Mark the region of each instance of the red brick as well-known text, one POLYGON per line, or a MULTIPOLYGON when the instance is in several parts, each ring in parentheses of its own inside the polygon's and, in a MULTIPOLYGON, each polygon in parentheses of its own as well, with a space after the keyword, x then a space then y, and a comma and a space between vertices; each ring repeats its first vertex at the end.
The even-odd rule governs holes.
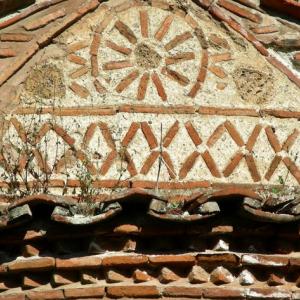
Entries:
POLYGON ((0 58, 2 58, 15 57, 17 54, 15 50, 11 48, 0 48, 0 58))
POLYGON ((242 265, 257 265, 275 267, 288 265, 289 261, 288 257, 282 256, 270 255, 250 254, 248 255, 243 255, 241 261, 242 265))
POLYGON ((72 299, 94 297, 103 297, 105 293, 105 288, 103 287, 89 287, 91 288, 86 287, 84 288, 76 288, 66 289, 64 290, 64 294, 66 299, 72 299))
POLYGON ((146 297, 152 298, 156 298, 160 297, 160 293, 157 287, 155 286, 130 286, 126 285, 128 286, 111 286, 107 288, 107 294, 109 297, 116 298, 128 297, 137 298, 148 298, 146 297))
POLYGON ((9 271, 35 271, 48 270, 54 268, 55 264, 55 259, 50 257, 43 257, 41 258, 34 258, 22 259, 16 260, 8 264, 8 267, 9 271))
POLYGON ((25 300, 25 294, 12 294, 10 295, 6 294, 8 295, 3 295, 1 296, 0 294, 0 300, 25 300))
POLYGON ((203 294, 204 298, 215 299, 246 299, 243 290, 233 289, 215 288, 211 288, 209 289, 204 289, 203 294))
POLYGON ((132 234, 139 233, 140 232, 140 228, 138 226, 129 224, 125 224, 118 226, 114 228, 114 232, 117 233, 128 234, 132 234))
POLYGON ((163 295, 169 297, 184 297, 200 299, 202 296, 202 289, 198 287, 193 287, 175 286, 169 286, 171 287, 166 287, 163 292, 163 295))
POLYGON ((239 257, 233 254, 199 254, 197 257, 198 264, 213 264, 230 265, 236 266, 239 265, 239 257))
POLYGON ((83 86, 75 82, 72 82, 70 86, 70 89, 77 95, 82 98, 85 98, 86 99, 90 94, 88 90, 89 89, 87 89, 83 86))
POLYGON ((1 41, 6 42, 27 42, 32 40, 33 39, 33 35, 26 34, 22 33, 2 33, 0 37, 1 41))
POLYGON ((158 94, 163 101, 166 101, 167 99, 167 95, 166 93, 163 85, 160 78, 156 72, 155 71, 151 74, 151 78, 153 82, 153 83, 155 86, 158 94))
POLYGON ((105 267, 118 266, 122 267, 123 266, 136 266, 143 265, 148 263, 148 259, 147 257, 142 255, 138 255, 134 256, 125 255, 123 256, 115 256, 107 257, 103 258, 102 265, 105 267))
POLYGON ((168 31, 172 23, 174 18, 173 15, 168 15, 170 16, 167 16, 161 25, 158 30, 155 34, 155 39, 159 40, 157 41, 162 41, 162 40, 168 31))
POLYGON ((98 268, 101 264, 102 260, 100 257, 94 256, 87 256, 85 257, 80 257, 65 259, 56 259, 56 268, 59 269, 72 269, 93 268, 98 268))
POLYGON ((29 300, 56 300, 65 299, 64 295, 62 290, 50 290, 46 291, 29 291, 26 295, 29 300))
POLYGON ((136 38, 134 33, 127 25, 120 21, 117 21, 115 24, 116 29, 120 32, 120 34, 124 36, 130 43, 135 44, 137 43, 137 38, 136 38))
POLYGON ((23 256, 26 257, 37 256, 39 253, 39 249, 38 249, 31 245, 25 245, 22 252, 23 256))
POLYGON ((268 25, 270 26, 264 26, 252 28, 252 31, 257 34, 262 34, 278 32, 279 30, 277 26, 273 25, 268 25))
POLYGON ((191 255, 159 255, 157 256, 150 256, 149 258, 149 262, 154 265, 193 265, 195 262, 195 257, 191 255))

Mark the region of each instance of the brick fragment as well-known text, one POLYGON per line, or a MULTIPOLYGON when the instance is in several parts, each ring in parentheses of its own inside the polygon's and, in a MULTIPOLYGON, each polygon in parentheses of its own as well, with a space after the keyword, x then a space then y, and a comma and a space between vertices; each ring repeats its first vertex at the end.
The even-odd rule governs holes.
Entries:
POLYGON ((114 61, 106 63, 103 65, 103 69, 106 70, 112 70, 128 68, 133 66, 133 64, 128 60, 124 60, 122 61, 114 61))
POLYGON ((228 61, 233 59, 231 55, 231 53, 223 53, 221 54, 215 54, 210 56, 210 60, 214 63, 222 62, 224 61, 228 61))
POLYGON ((103 297, 105 293, 105 288, 103 287, 86 287, 84 288, 69 288, 64 290, 65 299, 70 299, 89 298, 96 298, 103 297))
POLYGON ((247 291, 246 290, 246 295, 247 299, 255 299, 260 300, 267 299, 271 300, 275 299, 286 300, 291 299, 291 293, 287 291, 281 290, 276 289, 278 288, 253 288, 247 291))
POLYGON ((25 24, 23 27, 27 30, 29 31, 36 30, 47 25, 52 22, 56 20, 65 16, 66 14, 65 10, 64 9, 60 9, 43 17, 37 20, 34 20, 25 24))
POLYGON ((168 283, 176 281, 180 279, 180 277, 172 271, 169 269, 165 267, 163 267, 160 274, 158 279, 159 279, 160 282, 165 284, 168 283))
POLYGON ((187 86, 189 84, 190 80, 185 76, 178 72, 171 69, 167 67, 164 67, 162 70, 162 74, 166 75, 169 78, 174 81, 183 86, 187 86))
POLYGON ((271 273, 267 281, 267 284, 270 286, 279 286, 285 284, 285 283, 284 279, 280 277, 273 273, 271 273))
POLYGON ((109 270, 106 274, 106 281, 109 283, 119 283, 125 281, 126 281, 127 278, 123 275, 120 273, 116 272, 112 270, 109 270))
POLYGON ((226 78, 227 76, 227 75, 223 68, 213 65, 214 66, 211 66, 208 68, 210 72, 211 72, 218 77, 222 79, 226 78))
POLYGON ((267 266, 271 267, 275 267, 284 266, 288 265, 289 261, 288 257, 275 255, 265 255, 255 254, 257 255, 251 254, 247 254, 249 255, 243 255, 241 261, 242 265, 259 265, 267 267, 267 266))
POLYGON ((140 228, 138 226, 129 224, 123 224, 114 228, 113 232, 117 233, 126 234, 135 234, 140 232, 140 228))
POLYGON ((227 254, 223 253, 225 254, 199 254, 197 257, 198 264, 210 264, 208 265, 215 264, 222 264, 226 266, 238 266, 239 264, 239 257, 233 254, 227 254))
POLYGON ((126 285, 128 286, 109 286, 107 289, 107 294, 109 297, 116 298, 128 297, 131 298, 157 298, 160 296, 160 292, 156 286, 151 286, 147 285, 143 286, 142 285, 136 286, 132 286, 126 285))
POLYGON ((210 275, 210 281, 215 284, 217 285, 226 284, 233 282, 234 278, 230 272, 226 269, 223 267, 221 266, 214 269, 210 275))
POLYGON ((134 282, 138 283, 145 282, 149 281, 153 279, 146 271, 142 271, 138 269, 136 270, 135 270, 133 274, 133 278, 134 282))
POLYGON ((72 44, 67 47, 67 53, 73 53, 82 49, 88 47, 88 42, 86 41, 78 41, 80 42, 76 42, 72 44))
POLYGON ((0 300, 28 300, 26 299, 25 298, 25 294, 7 294, 5 295, 0 295, 0 300))
POLYGON ((29 276, 24 276, 23 279, 22 287, 25 289, 36 288, 44 284, 42 278, 39 277, 41 276, 27 275, 29 276))
POLYGON ((272 25, 268 25, 270 26, 263 26, 252 28, 252 31, 257 34, 263 34, 274 33, 279 31, 278 26, 272 25))
POLYGON ((25 257, 38 256, 39 252, 39 249, 35 247, 32 245, 28 244, 23 247, 22 254, 25 257))
POLYGON ((188 276, 188 278, 189 282, 193 284, 197 284, 204 283, 209 281, 209 276, 208 274, 202 267, 198 266, 193 266, 192 270, 191 271, 188 276))
POLYGON ((52 281, 55 286, 58 286, 71 284, 79 280, 76 278, 75 274, 67 272, 60 272, 58 273, 54 273, 53 275, 53 279, 52 281))

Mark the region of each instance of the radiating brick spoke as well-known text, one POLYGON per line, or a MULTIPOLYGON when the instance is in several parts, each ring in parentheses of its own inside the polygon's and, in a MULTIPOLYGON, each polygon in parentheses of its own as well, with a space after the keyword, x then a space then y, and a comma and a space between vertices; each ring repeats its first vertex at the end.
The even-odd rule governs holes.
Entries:
POLYGON ((116 29, 120 32, 120 34, 124 36, 131 44, 135 44, 137 43, 137 39, 134 33, 127 25, 120 21, 117 21, 115 24, 116 29))
POLYGON ((184 179, 193 167, 194 166, 196 162, 198 157, 199 157, 200 153, 196 151, 194 151, 186 160, 182 166, 179 172, 179 177, 180 179, 184 179))
POLYGON ((189 84, 190 80, 185 76, 176 71, 172 70, 171 69, 166 67, 162 69, 162 74, 166 75, 167 77, 183 86, 187 86, 189 84))
POLYGON ((166 58, 165 61, 166 65, 170 65, 180 63, 186 61, 193 60, 195 59, 195 55, 194 52, 183 52, 166 58))
POLYGON ((147 38, 148 38, 149 34, 149 19, 148 12, 146 11, 140 11, 140 25, 142 37, 147 38))
POLYGON ((168 51, 169 51, 185 42, 193 37, 192 33, 189 31, 186 32, 182 34, 178 35, 175 37, 169 42, 165 45, 165 49, 168 51))
POLYGON ((137 99, 139 100, 143 100, 145 97, 147 90, 149 82, 150 77, 149 73, 144 73, 140 80, 139 86, 138 88, 137 99))
POLYGON ((115 43, 109 40, 106 41, 106 46, 115 51, 128 56, 129 55, 131 54, 132 50, 132 49, 118 45, 115 43))
POLYGON ((139 76, 139 72, 138 70, 134 70, 124 78, 121 81, 117 86, 116 89, 117 92, 120 93, 122 92, 130 86, 139 76))
POLYGON ((156 33, 155 34, 155 39, 159 41, 163 41, 162 40, 169 30, 170 27, 172 23, 174 18, 173 15, 168 15, 170 16, 167 16, 160 26, 156 33))
POLYGON ((115 70, 127 68, 131 67, 134 65, 128 60, 125 60, 121 61, 111 61, 104 64, 103 67, 104 70, 115 70))
POLYGON ((153 83, 155 86, 158 94, 163 101, 166 101, 167 99, 167 95, 165 91, 164 87, 160 78, 156 72, 153 72, 151 76, 153 83))

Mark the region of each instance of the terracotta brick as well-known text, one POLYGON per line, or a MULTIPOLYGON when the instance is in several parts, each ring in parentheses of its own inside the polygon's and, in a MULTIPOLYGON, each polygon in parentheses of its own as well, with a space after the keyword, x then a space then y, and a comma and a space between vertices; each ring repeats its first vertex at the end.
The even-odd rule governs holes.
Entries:
POLYGON ((180 179, 184 179, 193 167, 195 165, 196 161, 200 154, 199 152, 195 151, 193 153, 189 155, 185 162, 183 164, 181 168, 179 173, 179 177, 180 179))
POLYGON ((109 12, 108 11, 105 15, 105 17, 101 23, 97 26, 96 31, 95 29, 96 34, 101 34, 112 20, 114 18, 114 14, 113 14, 109 12))
POLYGON ((72 299, 85 298, 92 297, 90 298, 97 297, 103 297, 105 293, 105 288, 103 287, 86 287, 84 288, 76 288, 66 289, 64 290, 64 294, 66 299, 72 299))
POLYGON ((170 65, 180 63, 186 61, 192 60, 195 59, 195 54, 192 52, 183 52, 178 54, 177 54, 170 57, 167 57, 165 60, 166 65, 170 65))
POLYGON ((114 61, 106 63, 103 65, 103 69, 106 70, 112 70, 128 68, 133 66, 133 64, 128 60, 124 60, 122 61, 114 61))
POLYGON ((102 265, 105 267, 120 266, 118 267, 129 266, 136 266, 143 265, 148 263, 148 259, 147 257, 142 255, 138 255, 134 256, 125 255, 123 256, 115 256, 107 257, 103 258, 102 265))
POLYGON ((117 44, 109 40, 106 41, 106 46, 112 49, 113 50, 114 50, 125 55, 130 55, 132 51, 130 48, 124 47, 117 44))
POLYGON ((82 49, 88 47, 88 42, 86 41, 78 41, 80 42, 76 42, 72 44, 67 47, 67 53, 73 53, 82 49))
POLYGON ((126 285, 128 286, 113 286, 107 287, 107 294, 109 297, 116 298, 128 297, 137 298, 148 298, 146 297, 152 298, 156 298, 160 297, 160 293, 157 287, 155 286, 141 286, 143 285, 135 286, 130 286, 126 285))
POLYGON ((0 300, 26 300, 25 298, 25 294, 9 294, 5 295, 0 295, 0 300))
POLYGON ((122 22, 118 20, 115 24, 116 29, 120 32, 120 34, 124 36, 130 43, 135 44, 137 43, 137 39, 135 35, 131 29, 125 24, 122 22))
POLYGON ((115 227, 113 231, 116 233, 129 234, 135 234, 140 232, 140 228, 138 226, 129 224, 125 224, 115 227))
POLYGON ((211 72, 218 77, 222 79, 223 79, 227 77, 227 75, 224 70, 223 68, 216 66, 211 66, 208 68, 210 72, 211 72))
POLYGON ((154 37, 159 41, 163 41, 162 40, 168 31, 173 21, 174 17, 171 15, 168 15, 160 26, 157 32, 156 32, 154 37))
POLYGON ((274 25, 271 25, 267 26, 263 26, 252 28, 252 31, 257 34, 261 34, 274 33, 279 31, 278 26, 274 25))
POLYGON ((171 297, 177 297, 175 298, 181 297, 194 298, 199 299, 202 297, 203 291, 201 288, 197 287, 176 286, 175 286, 172 286, 164 288, 163 293, 164 296, 171 297))
POLYGON ((259 23, 260 23, 262 18, 257 14, 252 13, 247 9, 237 5, 229 1, 225 0, 219 0, 218 3, 218 4, 237 15, 248 19, 254 22, 259 23))
POLYGON ((85 257, 80 257, 65 259, 61 259, 57 258, 56 261, 56 268, 59 269, 70 269, 95 268, 99 268, 101 264, 102 260, 100 257, 94 256, 87 256, 85 257))
POLYGON ((139 76, 139 71, 137 70, 135 70, 130 73, 124 78, 123 78, 117 86, 116 89, 117 92, 120 93, 122 92, 130 86, 139 76))
POLYGON ((147 175, 151 168, 154 164, 160 155, 160 152, 156 151, 153 151, 148 157, 145 162, 142 168, 141 169, 140 173, 146 175, 147 175))
POLYGON ((141 122, 141 128, 151 150, 156 148, 158 147, 158 143, 156 138, 152 131, 152 130, 148 122, 141 122))
POLYGON ((9 271, 36 271, 49 270, 55 267, 55 259, 51 257, 42 257, 40 258, 31 258, 15 260, 15 261, 9 263, 8 266, 9 271))
POLYGON ((149 258, 149 262, 154 265, 193 265, 195 262, 195 257, 191 255, 159 255, 157 256, 150 256, 149 258))
POLYGON ((196 29, 198 25, 198 24, 194 18, 189 14, 186 14, 185 19, 186 22, 194 29, 196 29))
POLYGON ((189 84, 190 80, 185 76, 178 72, 173 70, 168 67, 164 67, 162 70, 162 74, 166 75, 168 78, 174 81, 183 86, 187 86, 189 84))
POLYGON ((166 10, 170 9, 170 5, 165 1, 159 0, 152 0, 151 3, 153 7, 156 7, 161 9, 166 10))
POLYGON ((60 273, 55 273, 53 274, 53 278, 52 283, 56 286, 66 285, 71 284, 78 281, 78 279, 75 273, 63 272, 58 272, 60 273))
POLYGON ((32 40, 33 39, 33 35, 26 34, 22 33, 4 33, 0 35, 0 40, 4 42, 28 42, 32 40))
POLYGON ((165 148, 169 147, 169 146, 178 132, 179 130, 179 123, 177 120, 170 128, 163 139, 163 145, 165 148))
POLYGON ((291 258, 289 259, 289 263, 291 266, 295 266, 300 267, 300 256, 299 258, 297 257, 293 258, 291 258))
POLYGON ((106 281, 109 283, 119 283, 127 280, 127 278, 122 274, 118 272, 112 271, 114 270, 109 270, 106 274, 106 281))
POLYGON ((245 295, 243 290, 233 289, 215 288, 211 288, 209 289, 205 289, 203 290, 203 294, 204 298, 213 299, 246 299, 245 295))
POLYGON ((84 75, 88 73, 89 69, 88 67, 84 66, 83 66, 79 68, 74 71, 72 71, 69 75, 70 78, 72 79, 76 79, 83 76, 84 75))
POLYGON ((199 254, 197 257, 198 264, 221 264, 227 266, 227 265, 238 266, 239 264, 239 257, 233 254, 199 254))
POLYGON ((198 133, 191 122, 189 121, 185 123, 185 127, 191 139, 195 145, 195 146, 199 146, 202 142, 202 140, 199 135, 198 133))
POLYGON ((291 299, 291 293, 287 291, 281 290, 276 289, 278 288, 253 288, 246 292, 247 299, 259 299, 257 300, 264 299, 269 299, 271 300, 275 299, 286 300, 291 299))
POLYGON ((233 59, 231 55, 231 53, 223 53, 221 54, 215 54, 210 56, 210 60, 214 63, 222 62, 224 61, 228 61, 233 59))
POLYGON ((140 11, 140 21, 141 33, 144 38, 148 38, 149 32, 149 19, 148 12, 146 11, 140 11))
POLYGON ((49 290, 47 291, 28 291, 26 295, 29 300, 42 300, 40 299, 47 300, 56 300, 65 299, 64 295, 62 290, 49 290))
POLYGON ((23 26, 25 29, 29 31, 36 30, 47 25, 48 24, 56 20, 65 16, 66 14, 65 10, 64 9, 60 9, 41 18, 27 23, 23 26))
POLYGON ((72 82, 70 86, 69 86, 72 91, 77 95, 82 98, 85 98, 86 99, 90 94, 88 90, 89 89, 87 89, 83 86, 75 82, 72 82))
POLYGON ((85 65, 87 62, 87 60, 75 54, 72 53, 68 55, 67 58, 70 62, 80 65, 85 65))
POLYGON ((165 45, 165 48, 168 52, 169 51, 174 48, 178 46, 188 40, 192 38, 193 36, 190 31, 188 31, 182 34, 178 35, 165 45))
POLYGON ((206 151, 202 153, 201 154, 201 155, 205 163, 210 171, 214 177, 221 178, 221 173, 220 173, 216 164, 213 158, 209 152, 210 151, 206 151))
POLYGON ((238 151, 230 160, 230 161, 223 171, 223 175, 226 177, 230 176, 235 169, 243 158, 244 158, 244 154, 243 153, 238 151))
POLYGON ((164 284, 167 284, 171 282, 174 282, 180 279, 180 277, 175 273, 171 270, 165 267, 164 266, 161 270, 160 274, 158 278, 159 281, 164 284))
POLYGON ((163 101, 166 101, 167 99, 167 95, 164 88, 160 78, 156 72, 155 71, 151 74, 151 78, 153 82, 153 83, 155 86, 158 94, 163 101))
POLYGON ((2 58, 15 57, 17 54, 15 50, 11 48, 0 48, 0 58, 2 58))
POLYGON ((98 93, 103 94, 107 92, 106 88, 96 79, 94 82, 94 84, 95 88, 98 93))

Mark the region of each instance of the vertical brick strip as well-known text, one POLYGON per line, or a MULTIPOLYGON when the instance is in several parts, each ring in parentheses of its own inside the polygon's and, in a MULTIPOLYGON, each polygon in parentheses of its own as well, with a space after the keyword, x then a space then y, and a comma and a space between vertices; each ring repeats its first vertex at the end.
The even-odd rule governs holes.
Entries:
POLYGON ((141 33, 143 38, 148 38, 149 34, 149 19, 148 12, 146 11, 140 11, 140 23, 141 33))

